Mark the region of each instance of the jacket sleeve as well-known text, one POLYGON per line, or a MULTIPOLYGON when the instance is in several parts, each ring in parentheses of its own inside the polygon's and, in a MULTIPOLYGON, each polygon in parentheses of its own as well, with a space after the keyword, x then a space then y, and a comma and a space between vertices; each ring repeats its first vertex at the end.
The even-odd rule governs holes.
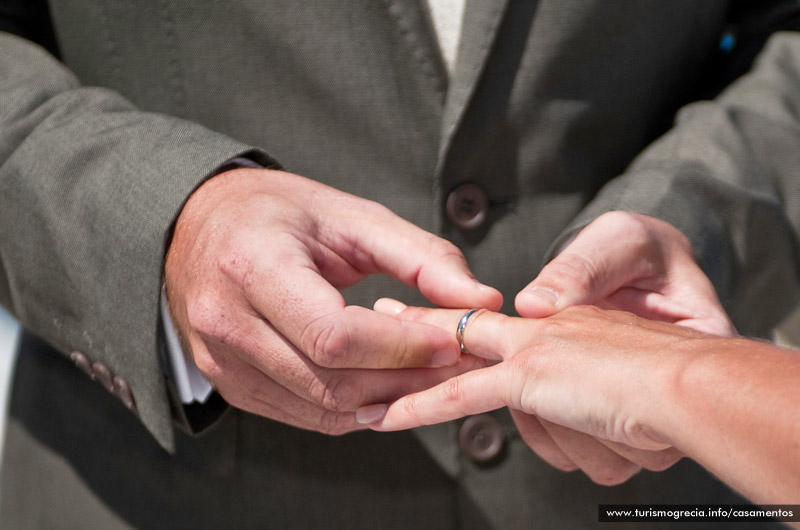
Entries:
POLYGON ((762 334, 772 329, 800 299, 800 251, 797 236, 800 225, 800 70, 800 33, 767 31, 767 28, 791 28, 797 19, 800 6, 795 2, 746 3, 738 13, 740 50, 747 55, 766 41, 750 70, 729 85, 713 99, 695 102, 680 110, 673 128, 638 156, 621 176, 609 182, 579 215, 565 233, 585 225, 606 211, 623 210, 647 214, 666 220, 684 232, 692 242, 697 259, 714 284, 723 304, 742 334, 762 334))
POLYGON ((0 32, 0 174, 0 301, 23 325, 66 355, 77 349, 91 362, 100 361, 129 383, 141 421, 166 449, 174 446, 171 418, 161 367, 157 335, 158 311, 166 233, 187 197, 214 169, 233 157, 246 156, 267 167, 274 163, 265 153, 192 123, 171 117, 139 111, 117 93, 104 89, 81 86, 74 75, 42 48, 16 36, 0 32))

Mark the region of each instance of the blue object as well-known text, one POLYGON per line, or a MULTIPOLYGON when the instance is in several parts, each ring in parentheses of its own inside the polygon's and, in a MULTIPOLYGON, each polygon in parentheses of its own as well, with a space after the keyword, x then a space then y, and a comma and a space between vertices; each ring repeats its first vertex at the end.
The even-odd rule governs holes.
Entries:
POLYGON ((726 32, 722 34, 719 44, 719 50, 724 53, 730 53, 736 45, 736 38, 734 34, 730 32, 726 32))

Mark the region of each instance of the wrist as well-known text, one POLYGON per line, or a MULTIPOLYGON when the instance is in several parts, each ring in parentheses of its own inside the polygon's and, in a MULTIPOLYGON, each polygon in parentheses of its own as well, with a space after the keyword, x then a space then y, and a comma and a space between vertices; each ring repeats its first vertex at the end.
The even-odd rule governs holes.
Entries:
POLYGON ((657 370, 659 379, 655 399, 651 405, 652 428, 655 435, 682 451, 691 454, 693 445, 704 432, 703 423, 711 412, 713 396, 724 381, 724 377, 720 379, 720 362, 725 363, 725 359, 720 360, 720 356, 735 357, 735 351, 748 342, 743 339, 733 339, 707 335, 702 337, 686 339, 670 355, 670 361, 664 369, 657 370))
MULTIPOLYGON (((659 352, 652 355, 643 355, 635 367, 635 376, 640 383, 633 399, 627 401, 634 404, 634 411, 631 415, 637 428, 637 432, 645 439, 657 445, 670 446, 680 449, 682 442, 681 435, 686 427, 687 418, 686 414, 695 410, 695 404, 689 389, 698 383, 698 379, 702 378, 699 361, 709 346, 707 341, 715 339, 709 335, 702 338, 682 338, 661 347, 659 352)), ((633 385, 625 385, 631 388, 637 388, 633 385)))
POLYGON ((237 167, 217 174, 211 177, 202 184, 189 196, 175 221, 172 237, 167 248, 164 271, 168 294, 169 295, 176 276, 181 272, 184 261, 183 257, 188 254, 192 246, 196 245, 204 224, 208 222, 211 218, 210 214, 216 211, 226 201, 231 198, 236 199, 238 190, 238 196, 250 189, 247 185, 246 180, 259 179, 265 170, 249 168, 241 168, 237 167))

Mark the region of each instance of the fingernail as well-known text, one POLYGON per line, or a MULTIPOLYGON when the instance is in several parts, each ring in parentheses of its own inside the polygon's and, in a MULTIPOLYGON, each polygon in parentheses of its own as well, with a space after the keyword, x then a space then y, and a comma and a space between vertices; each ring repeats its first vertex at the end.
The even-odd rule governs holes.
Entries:
POLYGON ((374 303, 373 308, 376 312, 392 316, 395 316, 404 310, 407 306, 401 302, 390 298, 381 298, 374 303))
POLYGON ((559 297, 556 292, 548 288, 540 287, 536 286, 529 289, 523 293, 527 296, 537 296, 546 300, 550 304, 554 306, 557 302, 559 297))
POLYGON ((385 404, 375 404, 359 407, 356 411, 356 419, 359 424, 370 424, 382 420, 385 415, 389 407, 385 404))
POLYGON ((457 363, 460 357, 460 351, 456 349, 452 349, 448 348, 448 349, 435 352, 430 363, 432 367, 440 367, 451 366, 457 363))

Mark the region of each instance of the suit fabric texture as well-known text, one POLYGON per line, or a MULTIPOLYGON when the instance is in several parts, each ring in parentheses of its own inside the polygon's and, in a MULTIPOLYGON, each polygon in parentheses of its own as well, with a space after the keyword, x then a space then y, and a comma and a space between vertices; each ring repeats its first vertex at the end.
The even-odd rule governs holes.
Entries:
MULTIPOLYGON (((501 290, 508 301, 539 272, 554 243, 606 211, 629 210, 659 217, 682 229, 741 333, 759 334, 771 329, 798 299, 797 183, 791 178, 800 162, 800 39, 791 30, 800 11, 796 1, 467 0, 457 64, 449 79, 423 2, 413 0, 280 2, 270 0, 122 2, 107 0, 51 0, 52 38, 40 38, 60 59, 20 36, 33 18, 29 6, 0 12, 7 34, 0 34, 0 299, 26 328, 14 383, 2 479, 2 528, 594 528, 599 503, 730 503, 742 500, 689 461, 660 474, 644 472, 621 486, 602 488, 578 473, 565 474, 548 467, 521 442, 505 412, 495 413, 505 427, 505 454, 489 465, 474 464, 455 445, 458 422, 394 434, 358 433, 337 437, 303 431, 234 410, 224 410, 200 433, 175 404, 162 368, 158 312, 165 238, 185 199, 218 167, 238 155, 291 171, 386 205, 411 222, 458 244, 478 277, 501 290), (490 200, 486 222, 466 232, 450 223, 443 209, 448 192, 464 182, 478 185, 490 200), (133 415, 65 358, 76 350, 128 381, 136 405, 133 415), (724 31, 734 31, 739 45, 726 54, 717 46, 724 31), (765 42, 752 69, 738 68, 765 42)), ((379 277, 344 292, 349 303, 368 305, 382 295, 423 304, 413 291, 379 277)))

